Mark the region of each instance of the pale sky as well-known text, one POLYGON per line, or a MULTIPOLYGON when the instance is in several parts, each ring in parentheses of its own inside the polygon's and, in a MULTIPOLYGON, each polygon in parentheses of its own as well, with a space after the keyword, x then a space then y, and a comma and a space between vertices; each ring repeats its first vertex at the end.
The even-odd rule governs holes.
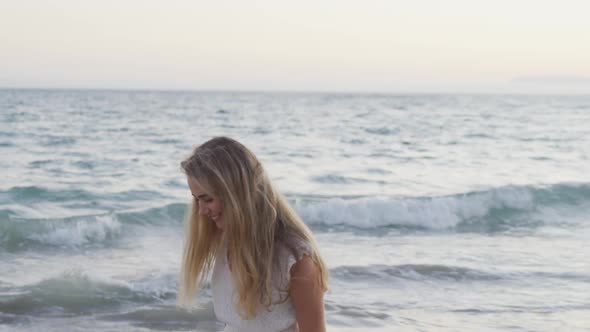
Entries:
POLYGON ((590 0, 358 0, 239 1, 123 0, 0 0, 0 87, 227 90, 264 90, 372 92, 513 92, 590 93, 590 0))

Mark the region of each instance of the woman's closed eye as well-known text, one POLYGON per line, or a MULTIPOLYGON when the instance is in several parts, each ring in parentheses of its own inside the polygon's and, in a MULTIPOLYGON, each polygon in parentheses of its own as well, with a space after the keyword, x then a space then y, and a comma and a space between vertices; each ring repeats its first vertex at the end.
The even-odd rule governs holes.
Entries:
POLYGON ((213 199, 209 197, 204 197, 200 198, 194 197, 195 203, 199 204, 199 202, 210 203, 214 200, 213 199))

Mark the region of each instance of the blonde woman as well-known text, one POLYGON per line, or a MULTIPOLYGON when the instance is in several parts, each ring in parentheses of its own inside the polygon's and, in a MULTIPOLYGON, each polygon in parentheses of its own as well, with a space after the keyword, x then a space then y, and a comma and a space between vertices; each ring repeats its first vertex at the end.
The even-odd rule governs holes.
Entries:
POLYGON ((214 310, 218 320, 226 324, 225 332, 274 332, 285 331, 314 332, 325 331, 323 295, 328 285, 328 272, 312 233, 292 209, 286 199, 276 191, 256 156, 238 141, 224 137, 216 137, 198 146, 190 157, 181 163, 194 199, 187 226, 187 235, 182 263, 181 284, 179 299, 181 303, 188 303, 211 272, 211 286, 214 310))

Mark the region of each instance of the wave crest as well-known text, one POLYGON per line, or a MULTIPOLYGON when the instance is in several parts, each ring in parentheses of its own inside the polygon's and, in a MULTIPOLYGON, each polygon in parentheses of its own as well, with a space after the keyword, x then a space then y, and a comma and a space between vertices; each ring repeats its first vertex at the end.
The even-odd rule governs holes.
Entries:
POLYGON ((329 226, 340 225, 364 229, 383 227, 403 227, 433 229, 445 229, 478 225, 487 225, 491 228, 505 224, 516 224, 562 222, 557 220, 555 210, 562 208, 577 208, 588 209, 590 201, 590 185, 565 185, 561 184, 545 188, 508 186, 483 191, 436 197, 400 198, 358 198, 352 199, 334 198, 322 200, 295 200, 295 207, 307 224, 329 226))
POLYGON ((114 215, 98 215, 94 216, 77 217, 62 219, 21 219, 13 218, 0 224, 0 246, 10 250, 16 250, 36 245, 67 247, 74 247, 103 242, 113 239, 119 236, 121 229, 121 224, 114 215))
POLYGON ((0 312, 15 314, 24 314, 54 312, 56 308, 65 313, 86 314, 130 302, 137 303, 153 303, 172 299, 176 297, 176 275, 167 275, 155 280, 136 281, 132 283, 121 281, 91 277, 80 270, 72 270, 42 281, 36 284, 22 287, 12 292, 11 296, 4 296, 0 303, 0 312))

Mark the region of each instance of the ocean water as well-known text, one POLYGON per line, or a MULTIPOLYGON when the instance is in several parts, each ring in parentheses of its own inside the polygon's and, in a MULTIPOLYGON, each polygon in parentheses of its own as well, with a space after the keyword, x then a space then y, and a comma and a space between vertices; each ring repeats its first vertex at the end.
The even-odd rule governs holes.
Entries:
POLYGON ((385 95, 268 93, 0 90, 0 331, 218 331, 223 328, 213 315, 210 292, 207 286, 198 296, 200 306, 189 312, 175 307, 184 228, 183 219, 191 197, 178 163, 197 145, 212 136, 227 135, 242 141, 259 156, 276 185, 284 192, 316 235, 331 272, 331 289, 325 299, 329 331, 590 331, 590 96, 432 95, 385 95))

